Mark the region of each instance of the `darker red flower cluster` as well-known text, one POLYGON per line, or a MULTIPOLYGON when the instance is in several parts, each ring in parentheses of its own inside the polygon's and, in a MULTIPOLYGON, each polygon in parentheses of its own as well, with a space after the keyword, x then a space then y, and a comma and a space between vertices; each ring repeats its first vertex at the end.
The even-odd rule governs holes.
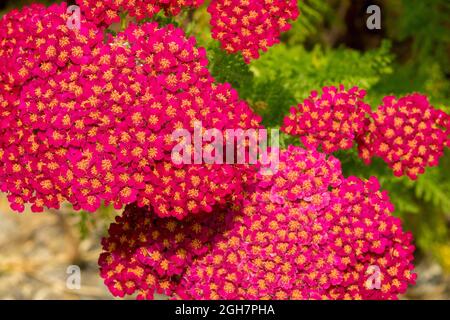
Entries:
POLYGON ((199 7, 205 0, 122 0, 77 0, 76 2, 80 7, 82 12, 89 20, 93 21, 99 25, 109 25, 115 22, 120 22, 120 13, 125 13, 139 20, 152 17, 161 11, 163 11, 168 15, 178 15, 184 7, 199 7))
POLYGON ((181 276, 194 259, 207 253, 212 245, 211 240, 217 233, 224 229, 225 216, 224 212, 213 215, 202 215, 194 217, 189 217, 181 222, 173 218, 160 219, 152 212, 134 205, 128 205, 121 217, 117 217, 115 223, 111 224, 108 237, 103 239, 102 243, 104 252, 99 257, 100 273, 111 293, 115 296, 121 297, 136 293, 138 299, 153 299, 155 293, 171 296, 177 287, 181 276))
POLYGON ((408 285, 414 283, 416 275, 412 273, 413 247, 411 234, 402 232, 400 220, 390 215, 393 208, 385 192, 380 192, 376 178, 365 181, 352 177, 344 180, 340 174, 339 161, 331 157, 327 160, 324 155, 292 147, 281 155, 280 172, 270 178, 262 178, 246 202, 241 215, 234 218, 235 226, 216 239, 212 251, 194 262, 184 277, 177 295, 182 298, 207 299, 396 299, 399 293, 404 293, 408 285), (291 193, 294 188, 299 192, 291 193))
POLYGON ((450 146, 450 115, 434 108, 430 104, 426 96, 418 94, 413 94, 398 99, 392 96, 385 97, 381 106, 372 115, 373 120, 368 127, 365 135, 361 137, 359 144, 360 156, 365 162, 370 163, 372 157, 380 157, 392 168, 396 176, 406 175, 412 179, 416 179, 418 175, 423 174, 426 167, 437 166, 445 148, 450 146))
POLYGON ((223 48, 230 53, 234 53, 241 52, 247 64, 253 59, 258 59, 260 50, 266 51, 270 47, 279 42, 281 33, 289 30, 291 26, 289 22, 298 18, 299 14, 298 4, 296 0, 218 0, 212 0, 208 10, 211 15, 212 34, 213 38, 221 42, 223 48))
POLYGON ((354 140, 364 133, 365 128, 366 116, 370 111, 370 106, 364 102, 365 91, 355 87, 347 91, 342 85, 338 88, 334 87, 325 87, 321 96, 315 90, 304 102, 296 107, 291 108, 290 115, 285 118, 282 130, 286 133, 300 138, 305 147, 314 149, 321 148, 323 152, 332 153, 338 150, 343 150, 352 148, 354 140))
POLYGON ((6 90, 2 90, 1 128, 3 134, 0 140, 0 189, 7 193, 13 209, 21 211, 26 203, 31 203, 33 211, 41 211, 45 207, 58 208, 61 201, 68 200, 77 209, 95 211, 103 201, 114 204, 118 208, 137 201, 140 206, 151 205, 158 216, 183 218, 190 213, 211 212, 216 205, 222 204, 239 194, 250 167, 242 165, 175 165, 172 160, 172 150, 176 142, 171 137, 177 128, 193 132, 195 123, 200 122, 204 128, 214 128, 220 130, 258 128, 260 120, 228 84, 216 84, 206 68, 207 62, 205 50, 196 47, 195 38, 186 39, 183 31, 170 25, 161 29, 154 23, 131 27, 103 45, 103 35, 83 22, 81 32, 68 30, 64 19, 65 5, 47 8, 39 7, 40 20, 26 20, 23 26, 16 22, 18 13, 6 16, 2 21, 9 37, 1 42, 20 42, 15 48, 30 47, 27 51, 3 50, 1 58, 5 65, 14 65, 15 61, 29 61, 30 67, 22 72, 20 68, 2 74, 2 82, 6 82, 6 90), (24 36, 34 31, 37 36, 24 36))

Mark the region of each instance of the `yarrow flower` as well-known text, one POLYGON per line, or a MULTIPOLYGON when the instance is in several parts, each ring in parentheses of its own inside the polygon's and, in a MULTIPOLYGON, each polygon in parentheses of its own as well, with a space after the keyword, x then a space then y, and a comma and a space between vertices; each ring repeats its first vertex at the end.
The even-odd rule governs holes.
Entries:
MULTIPOLYGON (((20 11, 14 10, 2 17, 0 23, 0 190, 4 192, 10 192, 8 197, 11 203, 12 208, 16 210, 23 210, 23 204, 33 196, 33 190, 44 185, 48 185, 48 180, 42 177, 42 164, 41 160, 46 152, 44 148, 39 151, 41 156, 33 157, 39 147, 37 133, 24 127, 24 123, 18 116, 19 109, 23 102, 21 98, 21 92, 27 84, 35 80, 45 82, 72 64, 85 63, 92 51, 103 39, 103 35, 96 26, 87 21, 83 20, 81 30, 71 30, 65 25, 68 17, 66 13, 67 7, 65 3, 52 5, 48 8, 42 5, 36 4, 29 7, 25 7, 20 11), (27 152, 31 153, 28 158, 27 152)), ((54 190, 45 192, 46 201, 51 208, 61 199, 61 194, 54 190)), ((41 203, 41 198, 35 200, 41 203)))
POLYGON ((100 25, 108 25, 120 21, 120 14, 125 13, 139 20, 152 17, 162 11, 167 15, 171 15, 174 16, 179 14, 183 8, 196 8, 202 5, 205 0, 122 0, 77 0, 76 2, 80 7, 83 14, 85 14, 88 19, 100 25))
POLYGON ((41 212, 44 207, 59 208, 60 202, 67 200, 76 208, 94 212, 103 202, 115 204, 116 209, 135 201, 141 206, 151 206, 158 216, 183 218, 190 213, 211 212, 218 205, 222 205, 240 195, 243 185, 252 175, 253 169, 245 165, 177 165, 172 162, 171 152, 176 142, 170 137, 176 129, 185 129, 192 133, 195 122, 201 122, 204 128, 215 128, 219 130, 258 128, 260 120, 229 84, 216 84, 206 68, 207 62, 205 50, 197 47, 194 38, 187 39, 182 30, 170 25, 160 29, 154 22, 138 26, 132 25, 125 31, 103 43, 103 35, 83 22, 81 32, 68 30, 65 24, 65 5, 46 8, 39 5, 39 19, 26 19, 25 25, 16 24, 20 12, 5 16, 2 21, 7 31, 0 41, 6 45, 0 56, 5 65, 12 65, 23 58, 31 63, 26 72, 0 73, 7 89, 1 92, 0 128, 3 134, 0 140, 0 189, 7 194, 13 210, 22 211, 26 203, 32 203, 32 211, 41 212), (8 45, 18 41, 30 50, 15 52, 8 45))
POLYGON ((367 133, 360 138, 359 145, 360 156, 366 163, 370 163, 373 157, 378 157, 384 160, 394 172, 396 176, 406 175, 413 180, 425 172, 426 167, 437 166, 445 148, 450 146, 450 115, 440 110, 435 109, 429 102, 426 96, 418 94, 413 94, 398 99, 392 96, 385 97, 382 104, 376 112, 372 113, 372 120, 367 129, 367 133))
POLYGON ((131 204, 110 228, 108 237, 103 240, 103 252, 100 259, 101 274, 113 295, 122 296, 138 292, 138 298, 152 299, 154 293, 163 293, 173 298, 194 299, 395 299, 415 282, 416 276, 413 272, 413 247, 411 234, 403 232, 400 220, 391 215, 393 209, 386 192, 379 191, 380 186, 375 177, 365 181, 355 177, 343 178, 339 160, 317 152, 290 146, 280 157, 279 171, 272 176, 257 174, 257 183, 248 189, 242 202, 236 202, 232 208, 214 214, 190 217, 181 222, 174 219, 159 219, 150 211, 131 204))
POLYGON ((366 122, 366 116, 370 111, 370 106, 364 102, 365 91, 356 87, 346 91, 342 85, 338 88, 334 87, 325 87, 321 90, 324 92, 320 95, 315 91, 301 104, 296 107, 291 108, 289 116, 285 117, 282 131, 293 136, 300 137, 301 142, 308 148, 320 149, 326 153, 332 153, 339 150, 351 149, 353 145, 354 140, 365 132, 366 122))
POLYGON ((396 299, 416 278, 412 271, 413 249, 411 234, 402 232, 400 220, 391 215, 393 208, 385 192, 380 192, 378 183, 374 177, 367 181, 354 178, 342 179, 338 160, 313 151, 291 147, 281 155, 280 171, 271 178, 262 177, 244 205, 242 212, 233 218, 234 225, 214 240, 211 252, 194 261, 182 279, 175 297, 188 299, 396 299), (370 280, 373 270, 377 271, 379 287, 370 280))
POLYGON ((34 4, 21 10, 13 10, 0 19, 0 38, 1 42, 0 53, 0 71, 2 81, 11 86, 20 86, 33 78, 39 78, 46 79, 55 74, 58 69, 62 69, 72 63, 80 64, 87 61, 91 50, 103 40, 103 35, 97 27, 89 21, 83 20, 79 31, 67 28, 67 3, 60 3, 48 7, 38 4, 34 4))
POLYGON ((188 218, 181 222, 173 218, 162 219, 146 208, 139 208, 135 205, 128 205, 122 216, 116 218, 116 222, 110 225, 108 236, 102 240, 103 252, 99 259, 100 273, 106 285, 114 296, 122 297, 126 295, 137 294, 137 299, 153 299, 155 294, 173 295, 181 276, 194 259, 207 253, 212 244, 211 240, 219 232, 225 228, 225 212, 221 212, 214 215, 202 215, 188 218))
POLYGON ((229 53, 234 53, 241 52, 244 58, 245 62, 249 63, 253 59, 258 59, 260 50, 265 51, 270 47, 278 43, 281 33, 288 31, 291 27, 289 22, 297 19, 299 15, 298 4, 296 0, 217 0, 212 0, 208 10, 211 16, 212 34, 213 38, 221 42, 223 48, 229 53))

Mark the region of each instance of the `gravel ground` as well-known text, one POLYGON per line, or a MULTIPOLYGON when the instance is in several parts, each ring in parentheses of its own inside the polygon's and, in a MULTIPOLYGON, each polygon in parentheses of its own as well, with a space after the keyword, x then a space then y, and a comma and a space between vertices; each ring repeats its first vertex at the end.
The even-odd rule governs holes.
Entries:
POLYGON ((28 212, 21 214, 13 213, 2 200, 0 207, 0 299, 112 299, 98 274, 97 260, 100 250, 100 240, 105 228, 101 226, 90 232, 86 240, 80 240, 80 235, 77 218, 54 213, 34 214, 28 212), (70 265, 79 265, 81 272, 81 286, 79 290, 71 290, 65 285, 68 278, 67 270, 70 265))

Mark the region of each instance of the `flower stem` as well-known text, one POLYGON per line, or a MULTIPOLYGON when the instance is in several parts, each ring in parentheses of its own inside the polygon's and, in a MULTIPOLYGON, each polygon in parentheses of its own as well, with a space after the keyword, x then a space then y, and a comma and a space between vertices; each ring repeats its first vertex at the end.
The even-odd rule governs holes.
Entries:
POLYGON ((123 31, 127 28, 128 24, 127 17, 127 12, 124 12, 120 14, 121 21, 120 30, 123 31))

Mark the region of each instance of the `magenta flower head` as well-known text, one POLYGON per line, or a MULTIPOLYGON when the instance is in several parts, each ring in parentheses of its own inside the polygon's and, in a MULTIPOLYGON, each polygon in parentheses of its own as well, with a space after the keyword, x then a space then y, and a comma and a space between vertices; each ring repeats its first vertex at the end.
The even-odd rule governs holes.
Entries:
POLYGON ((13 210, 22 211, 27 203, 32 204, 32 210, 38 212, 46 207, 59 208, 61 202, 68 201, 78 210, 94 211, 103 203, 113 203, 117 209, 135 201, 141 206, 152 206, 157 216, 183 218, 191 213, 212 212, 215 207, 234 199, 242 193, 243 184, 253 176, 253 169, 246 165, 200 164, 173 163, 172 151, 177 142, 171 138, 174 131, 183 129, 192 134, 198 121, 205 129, 212 128, 219 130, 259 128, 260 120, 229 84, 216 84, 206 67, 208 62, 204 48, 197 48, 194 37, 187 39, 182 30, 170 25, 160 29, 154 22, 138 26, 132 25, 125 31, 103 43, 103 34, 87 23, 81 23, 82 29, 78 32, 68 30, 60 13, 66 11, 62 5, 48 8, 39 7, 47 28, 41 27, 42 20, 31 20, 14 32, 15 23, 9 23, 9 19, 15 20, 19 12, 5 17, 2 23, 8 24, 6 40, 0 39, 7 49, 0 52, 2 61, 11 67, 20 58, 30 62, 29 69, 12 74, 2 70, 1 76, 6 88, 1 93, 0 108, 0 190, 7 193, 13 210), (24 38, 30 50, 10 53, 8 38, 17 32, 19 39, 28 32, 37 35, 24 38))
POLYGON ((175 297, 187 299, 394 299, 416 280, 412 271, 413 249, 411 235, 403 232, 399 220, 391 216, 392 206, 386 194, 379 191, 379 185, 375 178, 365 181, 355 178, 343 179, 338 160, 313 151, 307 151, 300 148, 291 147, 280 156, 280 171, 272 177, 262 177, 247 199, 240 213, 232 217, 233 225, 215 239, 211 252, 195 260, 184 276, 175 297))
POLYGON ((370 106, 364 102, 365 91, 356 87, 346 91, 342 84, 339 88, 333 87, 326 87, 321 90, 324 92, 320 95, 315 91, 301 104, 296 107, 291 108, 290 115, 285 118, 282 131, 293 136, 300 137, 301 142, 308 148, 319 149, 326 153, 332 153, 339 150, 351 149, 353 145, 353 141, 359 136, 364 133, 366 118, 366 114, 370 113, 370 106))
POLYGON ((299 15, 298 2, 295 0, 212 0, 208 10, 211 16, 212 34, 213 38, 221 42, 223 48, 229 53, 235 53, 240 52, 244 58, 245 62, 248 63, 253 59, 259 58, 260 50, 265 51, 270 47, 279 42, 281 33, 288 31, 291 27, 289 22, 297 19, 299 15))
POLYGON ((76 2, 80 7, 83 14, 85 14, 88 19, 100 25, 109 25, 120 20, 120 14, 126 13, 130 16, 140 20, 147 18, 151 18, 162 10, 167 15, 178 15, 183 8, 195 8, 200 6, 205 0, 120 0, 77 0, 76 2))
POLYGON ((36 78, 46 79, 54 75, 59 70, 71 63, 87 62, 87 57, 92 49, 102 41, 103 35, 95 25, 83 19, 80 24, 80 29, 72 29, 67 26, 69 17, 66 2, 46 7, 37 3, 19 11, 14 9, 0 19, 0 37, 1 41, 0 58, 0 71, 2 82, 9 86, 21 86, 31 79, 36 78))
POLYGON ((188 218, 181 222, 173 218, 161 219, 145 208, 139 208, 135 205, 128 205, 122 216, 116 218, 116 223, 111 224, 107 238, 102 240, 103 252, 99 259, 100 273, 110 291, 114 296, 121 297, 128 295, 137 294, 137 299, 153 299, 155 293, 169 296, 173 295, 179 284, 180 278, 194 259, 207 253, 212 244, 211 239, 225 228, 225 215, 223 211, 214 215, 202 215, 188 218))
POLYGON ((355 177, 350 177, 343 182, 338 191, 334 193, 334 198, 325 213, 326 219, 330 221, 330 226, 327 253, 329 257, 334 256, 334 268, 329 277, 333 280, 332 285, 326 290, 325 297, 333 299, 357 299, 384 300, 397 299, 399 294, 405 293, 408 286, 414 284, 417 276, 413 271, 414 249, 412 234, 403 232, 400 219, 391 215, 394 209, 386 192, 381 190, 378 180, 372 176, 367 182, 355 177), (337 277, 334 277, 336 269, 340 270, 337 277))
MULTIPOLYGON (((40 207, 45 203, 50 207, 56 207, 62 198, 61 192, 53 188, 51 180, 47 178, 48 173, 46 163, 55 168, 55 156, 61 152, 60 148, 55 148, 55 153, 50 153, 46 140, 42 141, 39 130, 32 128, 25 123, 28 118, 38 123, 37 115, 28 114, 25 118, 21 116, 21 109, 28 107, 22 97, 27 88, 33 87, 35 97, 52 95, 51 86, 55 84, 55 77, 72 65, 87 62, 93 50, 103 40, 103 35, 95 25, 82 19, 80 29, 71 29, 67 27, 67 4, 54 4, 48 8, 42 5, 34 5, 24 8, 20 11, 14 10, 2 17, 0 21, 0 190, 7 193, 12 209, 22 211, 25 203, 32 202, 40 207), (40 88, 36 83, 45 83, 48 87, 40 88)), ((41 99, 37 105, 39 109, 54 109, 59 101, 53 100, 45 107, 41 99)), ((42 122, 39 126, 46 126, 42 122)))
POLYGON ((372 115, 373 120, 368 126, 366 134, 360 138, 359 147, 361 157, 366 163, 370 163, 372 157, 378 157, 384 160, 394 172, 397 177, 405 175, 414 180, 421 174, 425 172, 426 167, 438 166, 439 158, 443 156, 445 147, 450 146, 450 115, 440 110, 435 109, 429 102, 427 97, 419 94, 413 94, 398 99, 392 96, 385 97, 381 106, 372 115))

